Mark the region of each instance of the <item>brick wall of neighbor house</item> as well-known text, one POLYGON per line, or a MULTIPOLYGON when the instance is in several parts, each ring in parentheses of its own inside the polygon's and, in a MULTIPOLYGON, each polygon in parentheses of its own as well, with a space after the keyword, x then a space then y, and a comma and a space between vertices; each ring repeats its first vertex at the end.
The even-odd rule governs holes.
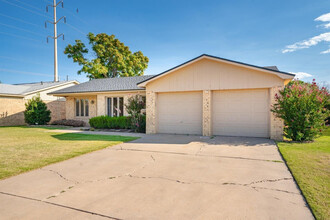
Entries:
MULTIPOLYGON (((270 115, 270 138, 276 140, 283 140, 283 133, 284 123, 282 119, 278 118, 271 112, 270 115)), ((284 87, 282 86, 276 86, 278 87, 273 87, 271 88, 269 93, 270 95, 270 109, 274 103, 275 105, 275 94, 284 87)))
POLYGON ((47 107, 51 112, 51 119, 50 123, 57 120, 65 119, 65 101, 45 101, 46 105, 47 103, 47 107))
POLYGON ((24 98, 0 97, 0 126, 9 126, 20 125, 24 125, 24 116, 23 112, 25 109, 25 100, 22 99, 24 98))
MULTIPOLYGON (((25 124, 24 119, 25 104, 28 100, 22 98, 6 97, 0 97, 0 126, 12 126, 23 125, 25 124)), ((64 119, 65 117, 65 102, 63 101, 45 101, 49 110, 52 112, 51 115, 51 122, 55 120, 64 119)))

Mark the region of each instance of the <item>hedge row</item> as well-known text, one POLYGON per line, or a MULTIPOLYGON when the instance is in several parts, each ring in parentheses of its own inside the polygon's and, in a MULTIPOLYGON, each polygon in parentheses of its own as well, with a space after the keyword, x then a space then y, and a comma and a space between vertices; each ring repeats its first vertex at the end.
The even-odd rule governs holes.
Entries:
POLYGON ((99 129, 130 129, 131 127, 131 122, 130 117, 122 116, 118 117, 100 116, 96 116, 98 117, 94 117, 89 120, 89 123, 91 127, 99 129))

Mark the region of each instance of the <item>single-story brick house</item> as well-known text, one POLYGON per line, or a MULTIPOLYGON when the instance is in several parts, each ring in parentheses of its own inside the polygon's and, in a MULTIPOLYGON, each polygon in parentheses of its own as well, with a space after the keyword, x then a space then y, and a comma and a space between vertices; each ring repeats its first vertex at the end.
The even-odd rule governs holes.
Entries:
POLYGON ((139 94, 146 96, 147 134, 160 133, 191 134, 208 136, 215 135, 262 137, 276 139, 282 139, 283 124, 282 120, 275 118, 269 108, 274 102, 275 93, 294 78, 294 74, 279 71, 276 66, 266 67, 261 67, 212 56, 204 54, 157 75, 106 79, 97 79, 68 88, 50 93, 54 95, 66 97, 66 119, 80 119, 87 122, 89 118, 101 115, 107 115, 111 116, 126 115, 124 104, 130 95, 139 94))
POLYGON ((25 125, 24 118, 25 103, 30 99, 36 95, 39 94, 41 98, 47 105, 47 106, 51 111, 51 121, 57 120, 65 118, 65 98, 52 96, 47 94, 54 91, 76 85, 79 83, 74 80, 72 81, 48 82, 29 83, 17 84, 0 84, 0 126, 6 126, 25 125))

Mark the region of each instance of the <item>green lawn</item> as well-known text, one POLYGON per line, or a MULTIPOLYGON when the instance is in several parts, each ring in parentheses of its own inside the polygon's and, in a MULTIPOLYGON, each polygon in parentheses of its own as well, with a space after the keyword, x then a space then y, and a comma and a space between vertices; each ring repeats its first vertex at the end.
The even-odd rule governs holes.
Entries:
POLYGON ((291 170, 313 211, 317 219, 330 219, 330 129, 328 128, 321 137, 317 138, 314 143, 292 143, 278 142, 279 149, 291 170))
POLYGON ((55 130, 59 128, 45 127, 0 127, 0 179, 45 166, 49 164, 61 161, 83 154, 104 148, 124 142, 138 139, 134 137, 116 136, 94 135, 71 133, 59 133, 55 130))

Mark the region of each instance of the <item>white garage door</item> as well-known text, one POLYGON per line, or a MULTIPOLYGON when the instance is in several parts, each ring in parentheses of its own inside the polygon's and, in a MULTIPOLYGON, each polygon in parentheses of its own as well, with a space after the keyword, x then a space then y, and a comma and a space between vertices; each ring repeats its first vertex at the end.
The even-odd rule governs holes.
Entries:
POLYGON ((268 89, 259 89, 257 90, 250 90, 218 91, 213 92, 212 118, 213 132, 214 135, 240 136, 261 137, 269 137, 269 116, 270 112, 269 107, 268 89))
POLYGON ((157 100, 157 111, 158 129, 158 133, 186 134, 202 134, 202 92, 176 92, 174 93, 158 93, 157 100))

